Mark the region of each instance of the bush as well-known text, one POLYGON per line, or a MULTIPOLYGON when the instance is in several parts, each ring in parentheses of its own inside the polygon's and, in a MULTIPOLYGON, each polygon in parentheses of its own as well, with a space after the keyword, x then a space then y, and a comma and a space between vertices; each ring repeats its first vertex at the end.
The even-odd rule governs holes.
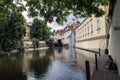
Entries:
POLYGON ((35 38, 32 39, 32 44, 34 49, 39 47, 39 40, 35 38))
POLYGON ((53 40, 50 39, 46 41, 47 46, 49 47, 53 47, 53 40))
POLYGON ((24 51, 23 45, 23 41, 18 41, 17 44, 16 48, 20 51, 24 51))

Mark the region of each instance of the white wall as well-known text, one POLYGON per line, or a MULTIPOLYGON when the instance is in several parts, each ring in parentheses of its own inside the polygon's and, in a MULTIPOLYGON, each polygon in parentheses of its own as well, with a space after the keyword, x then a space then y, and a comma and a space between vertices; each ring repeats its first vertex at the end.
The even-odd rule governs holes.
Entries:
POLYGON ((69 37, 69 47, 73 47, 75 43, 75 36, 73 32, 71 32, 71 35, 69 37))
POLYGON ((115 5, 113 14, 112 21, 110 29, 110 33, 109 44, 108 49, 109 47, 109 54, 112 55, 116 62, 118 66, 119 74, 120 76, 120 30, 115 31, 115 29, 114 31, 115 26, 119 26, 120 29, 120 0, 117 0, 116 5, 115 5))
POLYGON ((107 45, 106 40, 106 36, 105 38, 106 34, 106 27, 107 29, 105 21, 106 16, 105 15, 101 17, 98 18, 93 15, 91 18, 86 18, 76 30, 76 41, 75 46, 78 47, 87 49, 98 50, 99 48, 104 50, 104 48, 105 50, 107 45), (99 20, 99 27, 100 27, 98 30, 97 20, 99 20), (80 35, 83 34, 87 34, 83 36, 80 35), (87 30, 86 28, 85 24, 86 26, 87 24, 87 30), (105 36, 103 37, 101 39, 101 36, 105 36), (88 32, 85 31, 86 29, 87 31, 88 32), (89 35, 88 33, 89 31, 89 35), (91 32, 92 31, 94 32, 91 32))

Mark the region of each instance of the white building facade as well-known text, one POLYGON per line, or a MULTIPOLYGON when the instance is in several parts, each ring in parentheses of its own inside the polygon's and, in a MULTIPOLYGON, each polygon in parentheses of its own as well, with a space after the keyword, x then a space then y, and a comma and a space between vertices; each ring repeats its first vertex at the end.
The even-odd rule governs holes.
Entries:
POLYGON ((110 14, 112 15, 110 15, 112 19, 111 22, 110 30, 109 35, 110 33, 109 44, 108 48, 109 50, 109 54, 112 55, 112 56, 116 63, 118 67, 118 72, 120 76, 120 0, 116 0, 116 2, 111 0, 110 10, 110 14))
POLYGON ((73 23, 69 25, 64 28, 65 29, 57 30, 54 34, 54 36, 55 40, 53 41, 60 39, 65 47, 66 45, 70 47, 73 47, 75 44, 75 32, 76 26, 77 28, 79 24, 75 23, 73 23))
POLYGON ((88 18, 86 18, 76 30, 76 42, 75 47, 81 48, 85 49, 98 51, 100 47, 101 50, 105 50, 107 47, 107 32, 106 32, 108 27, 106 25, 106 16, 104 15, 101 17, 96 18, 93 14, 92 17, 88 18))

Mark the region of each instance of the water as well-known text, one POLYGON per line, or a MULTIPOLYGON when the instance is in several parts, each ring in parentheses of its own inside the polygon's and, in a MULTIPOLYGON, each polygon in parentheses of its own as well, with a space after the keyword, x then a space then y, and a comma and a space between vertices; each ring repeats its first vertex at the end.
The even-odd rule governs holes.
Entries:
POLYGON ((14 54, 7 56, 8 55, 0 56, 0 80, 86 80, 85 73, 84 61, 81 60, 85 60, 89 59, 93 64, 94 62, 94 60, 93 59, 86 56, 82 54, 78 51, 73 48, 65 49, 67 48, 61 49, 63 48, 58 48, 54 49, 49 49, 37 51, 35 51, 28 52, 22 53, 14 54))

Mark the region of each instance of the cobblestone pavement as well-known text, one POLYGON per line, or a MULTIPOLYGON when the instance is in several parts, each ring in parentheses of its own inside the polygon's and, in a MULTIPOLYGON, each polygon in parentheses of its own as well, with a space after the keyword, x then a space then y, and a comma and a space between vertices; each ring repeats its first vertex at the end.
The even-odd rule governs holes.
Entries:
POLYGON ((106 68, 105 63, 106 62, 108 58, 107 55, 103 54, 102 53, 100 57, 99 55, 98 62, 98 71, 95 71, 91 79, 92 80, 120 80, 120 78, 117 73, 114 73, 106 68))

